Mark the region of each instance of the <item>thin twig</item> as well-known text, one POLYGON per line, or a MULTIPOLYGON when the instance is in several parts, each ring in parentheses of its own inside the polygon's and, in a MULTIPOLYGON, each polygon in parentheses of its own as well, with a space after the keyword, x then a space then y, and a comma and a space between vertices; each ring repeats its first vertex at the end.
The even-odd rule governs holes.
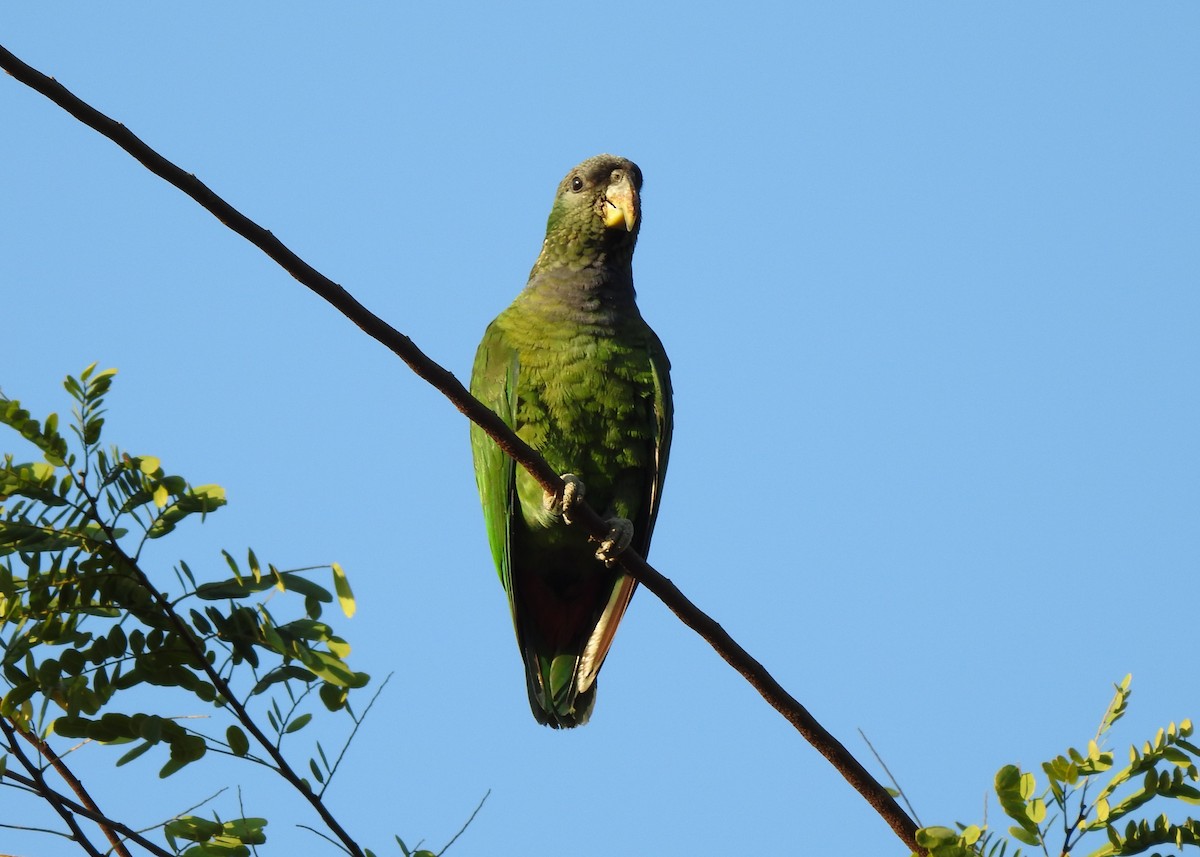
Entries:
POLYGON ((332 766, 328 769, 326 779, 317 795, 322 798, 330 784, 357 732, 382 692, 393 676, 394 672, 388 674, 376 690, 363 712, 361 716, 356 716, 351 712, 354 725, 332 766))
POLYGON ((893 787, 906 806, 910 815, 919 826, 921 824, 920 820, 906 793, 902 788, 884 760, 874 747, 864 731, 859 727, 858 732, 878 763, 883 769, 885 773, 891 782, 893 787))
POLYGON ((213 800, 229 788, 226 785, 208 797, 185 809, 179 812, 174 814, 169 818, 161 822, 143 828, 137 831, 143 833, 162 828, 169 822, 180 818, 198 809, 213 800))
MULTIPOLYGON (((0 823, 0 829, 5 829, 54 835, 59 836, 74 842, 73 836, 63 831, 33 826, 0 823)), ((5 857, 5 855, 0 855, 0 857, 5 857)))
MULTIPOLYGON (((162 156, 119 123, 82 101, 53 79, 30 67, 0 46, 0 67, 124 149, 152 172, 184 192, 233 231, 250 241, 301 283, 335 307, 362 330, 401 358, 414 372, 444 394, 455 407, 484 430, 502 450, 527 470, 546 492, 560 495, 564 483, 539 454, 517 437, 499 417, 472 396, 453 374, 430 359, 407 337, 367 310, 347 291, 309 265, 263 227, 249 219, 196 178, 162 156)), ((629 549, 621 555, 621 567, 664 602, 686 625, 696 631, 817 749, 868 802, 912 851, 921 852, 915 838, 917 827, 880 783, 794 698, 711 618, 698 609, 668 580, 629 549)), ((597 538, 607 535, 608 528, 595 511, 580 503, 576 513, 582 527, 597 538)))
MULTIPOLYGON (((246 818, 246 811, 244 805, 241 785, 237 786, 237 797, 239 809, 242 818, 246 818)), ((252 843, 250 846, 251 852, 257 857, 258 853, 256 844, 252 843)))
POLYGON ((474 820, 477 815, 490 795, 491 790, 489 788, 475 809, 460 829, 446 844, 437 854, 437 857, 441 857, 467 829, 474 820))
POLYGON ((323 832, 305 824, 296 824, 297 827, 308 831, 329 842, 341 850, 346 851, 345 846, 323 832))

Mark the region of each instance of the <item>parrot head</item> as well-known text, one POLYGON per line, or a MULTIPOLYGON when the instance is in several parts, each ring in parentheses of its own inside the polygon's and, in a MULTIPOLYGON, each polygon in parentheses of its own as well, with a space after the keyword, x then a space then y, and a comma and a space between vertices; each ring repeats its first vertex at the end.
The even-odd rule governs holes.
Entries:
POLYGON ((587 267, 612 254, 631 256, 641 223, 641 198, 642 174, 637 165, 627 159, 605 154, 588 159, 571 170, 558 186, 554 204, 547 223, 546 237, 539 265, 558 264, 574 268, 587 267))

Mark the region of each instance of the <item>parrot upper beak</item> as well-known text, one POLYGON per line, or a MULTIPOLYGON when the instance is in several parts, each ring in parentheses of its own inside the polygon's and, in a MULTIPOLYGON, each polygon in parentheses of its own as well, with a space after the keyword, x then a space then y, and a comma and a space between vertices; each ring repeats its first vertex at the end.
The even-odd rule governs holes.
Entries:
POLYGON ((623 225, 628 232, 633 232, 638 216, 639 204, 638 193, 627 173, 623 172, 618 179, 609 186, 606 193, 604 220, 606 227, 611 228, 623 225))

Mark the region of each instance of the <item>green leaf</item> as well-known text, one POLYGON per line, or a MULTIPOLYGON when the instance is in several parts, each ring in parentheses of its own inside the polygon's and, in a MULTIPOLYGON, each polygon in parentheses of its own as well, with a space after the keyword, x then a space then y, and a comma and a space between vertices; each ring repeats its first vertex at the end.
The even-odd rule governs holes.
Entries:
POLYGON ((305 665, 318 677, 334 684, 352 688, 361 688, 369 682, 369 676, 365 673, 352 671, 345 663, 333 655, 317 651, 309 650, 296 653, 305 665))
POLYGON ((214 485, 204 485, 189 490, 176 498, 175 502, 163 508, 146 533, 146 537, 152 539, 160 538, 173 530, 178 523, 185 518, 194 514, 205 515, 226 504, 224 489, 214 485))
POLYGON ((1018 826, 1011 826, 1009 829, 1009 834, 1019 841, 1032 846, 1039 846, 1041 843, 1041 838, 1038 833, 1029 831, 1022 827, 1018 826))
POLYGON ((950 828, 939 826, 919 829, 916 833, 917 844, 926 849, 932 849, 958 840, 958 834, 950 828))
POLYGON ((93 723, 89 719, 77 716, 65 716, 56 718, 52 725, 52 731, 60 736, 70 738, 82 738, 87 737, 89 726, 93 723))
POLYGON ((1171 796, 1184 802, 1192 804, 1200 804, 1200 789, 1184 784, 1174 786, 1171 796))
POLYGON ((348 695, 348 688, 327 682, 323 684, 319 690, 319 695, 326 708, 331 711, 337 711, 342 709, 345 705, 348 695))
POLYGON ((57 431, 58 415, 52 414, 47 417, 43 427, 25 410, 21 408, 17 400, 0 400, 0 422, 11 427, 36 446, 42 453, 48 463, 52 465, 61 466, 65 463, 67 448, 66 442, 57 431))
POLYGON ((190 609, 190 616, 193 626, 201 636, 206 636, 212 633, 212 626, 204 616, 195 609, 190 609))
POLYGON ((297 574, 289 572, 280 572, 279 577, 282 586, 288 591, 292 591, 327 603, 333 601, 333 596, 324 588, 312 581, 297 574))
POLYGON ((191 847, 184 852, 182 857, 250 857, 252 851, 237 839, 221 836, 204 843, 199 843, 191 847))
POLYGON ((285 735, 298 731, 308 724, 312 719, 312 713, 306 713, 301 715, 289 723, 284 731, 285 735))
POLYGON ((312 672, 300 666, 290 664, 274 669, 260 680, 251 691, 252 695, 260 694, 276 683, 297 680, 303 681, 307 683, 315 680, 312 672))
POLYGON ((102 432, 102 428, 105 421, 103 417, 96 417, 86 422, 84 426, 83 437, 83 441, 86 446, 94 446, 99 442, 102 432))
POLYGON ((218 582, 203 583, 198 586, 195 593, 201 599, 210 600, 242 599, 252 594, 270 589, 275 583, 271 580, 261 580, 255 581, 237 577, 218 582))
POLYGON ((153 743, 161 740, 165 730, 173 735, 178 728, 177 724, 156 715, 143 717, 136 725, 138 735, 145 740, 153 743))
POLYGON ((243 730, 238 725, 231 725, 227 728, 226 735, 226 739, 232 752, 238 756, 245 756, 249 749, 249 741, 243 730))
POLYGON ((159 773, 160 778, 165 778, 176 772, 188 764, 198 760, 206 754, 207 747, 202 737, 184 734, 177 737, 171 744, 171 758, 163 767, 159 773))
POLYGON ((1163 751, 1163 757, 1168 761, 1174 764, 1185 768, 1191 764, 1191 758, 1184 752, 1174 747, 1167 746, 1163 751))
POLYGON ((195 842, 202 842, 220 834, 223 830, 223 825, 219 822, 194 816, 184 816, 167 822, 164 828, 164 833, 169 836, 195 842))
POLYGON ((196 588, 196 596, 206 600, 239 599, 278 586, 285 591, 292 591, 327 602, 332 601, 332 595, 326 590, 315 583, 294 573, 284 572, 279 574, 277 580, 264 577, 257 580, 249 580, 240 575, 223 581, 202 584, 196 588))
POLYGON ((224 550, 221 551, 221 552, 232 572, 236 580, 241 581, 242 576, 236 562, 230 553, 224 550))
POLYGON ((149 750, 154 744, 147 741, 141 743, 131 750, 120 757, 116 763, 117 768, 134 760, 149 750))
MULTIPOLYGON (((41 689, 36 681, 29 681, 15 686, 3 697, 3 701, 0 705, 0 714, 11 716, 20 705, 30 698, 41 689)), ((70 737, 83 737, 81 736, 66 736, 70 737)))
POLYGON ((262 830, 268 823, 267 818, 253 817, 230 820, 223 824, 223 836, 233 837, 244 843, 254 845, 266 843, 266 837, 262 830))

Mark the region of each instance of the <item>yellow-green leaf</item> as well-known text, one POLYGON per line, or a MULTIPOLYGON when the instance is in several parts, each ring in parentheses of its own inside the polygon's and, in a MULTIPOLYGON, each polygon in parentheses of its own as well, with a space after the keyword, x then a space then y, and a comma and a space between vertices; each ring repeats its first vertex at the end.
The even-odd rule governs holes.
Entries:
POLYGON ((1017 826, 1013 826, 1008 829, 1011 836, 1024 843, 1033 846, 1037 846, 1041 844, 1041 840, 1038 834, 1028 831, 1021 827, 1017 826))
POLYGON ((349 583, 345 573, 339 563, 334 562, 331 567, 333 572, 335 591, 344 615, 348 618, 352 618, 356 611, 356 603, 349 583))
POLYGON ((1046 813, 1046 806, 1044 801, 1038 797, 1029 802, 1026 812, 1031 821, 1035 824, 1039 824, 1045 819, 1046 813))
POLYGON ((1020 796, 1025 800, 1032 798, 1036 790, 1036 781, 1033 773, 1026 773, 1021 776, 1020 783, 1020 796))
POLYGON ((213 501, 218 505, 224 505, 226 501, 226 495, 225 491, 221 486, 212 484, 198 486, 192 489, 192 494, 199 498, 213 501))

